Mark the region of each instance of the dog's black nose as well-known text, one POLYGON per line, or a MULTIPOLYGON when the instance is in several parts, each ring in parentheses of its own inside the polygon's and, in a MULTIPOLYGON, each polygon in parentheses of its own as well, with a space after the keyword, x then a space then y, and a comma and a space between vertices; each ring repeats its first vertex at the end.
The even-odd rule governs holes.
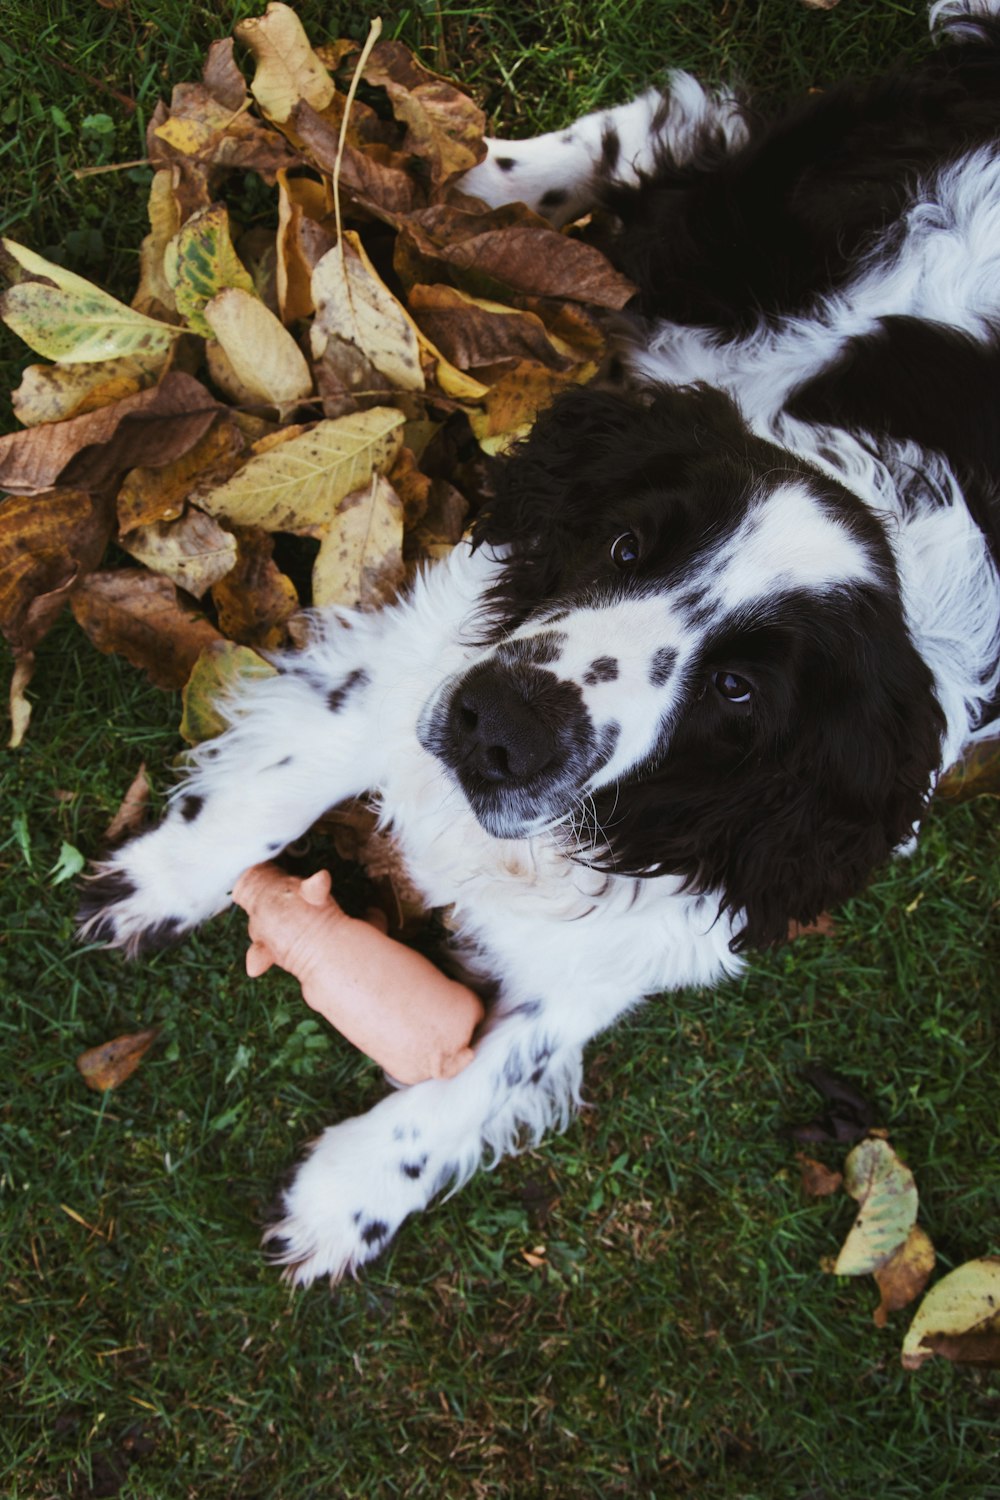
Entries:
POLYGON ((488 780, 498 783, 525 782, 546 769, 558 755, 559 743, 557 733, 541 718, 533 700, 542 694, 545 674, 522 668, 516 678, 509 671, 489 663, 468 674, 455 696, 450 712, 452 739, 456 758, 463 769, 473 769, 488 780))

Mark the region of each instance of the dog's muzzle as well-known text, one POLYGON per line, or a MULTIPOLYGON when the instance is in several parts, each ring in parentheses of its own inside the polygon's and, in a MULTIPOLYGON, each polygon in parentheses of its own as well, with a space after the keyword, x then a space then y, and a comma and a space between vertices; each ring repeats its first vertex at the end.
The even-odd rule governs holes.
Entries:
POLYGON ((578 685, 542 668, 525 664, 505 664, 492 657, 448 684, 419 729, 421 742, 453 772, 479 822, 496 837, 522 837, 571 810, 598 757, 594 729, 578 685))

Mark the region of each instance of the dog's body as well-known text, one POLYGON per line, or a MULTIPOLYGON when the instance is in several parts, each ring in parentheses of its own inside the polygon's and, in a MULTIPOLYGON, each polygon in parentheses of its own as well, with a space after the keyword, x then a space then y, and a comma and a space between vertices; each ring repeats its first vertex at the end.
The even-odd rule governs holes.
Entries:
POLYGON ((568 1119, 579 1093, 582 1045, 645 995, 734 973, 743 947, 780 941, 791 918, 806 919, 861 887, 873 867, 909 841, 938 774, 974 736, 996 732, 1000 590, 995 563, 1000 427, 990 427, 1000 390, 1000 32, 987 5, 946 0, 934 13, 945 47, 919 76, 821 97, 786 124, 756 130, 733 100, 676 75, 670 89, 534 142, 497 144, 464 185, 492 202, 519 198, 566 218, 596 195, 622 216, 621 263, 638 283, 643 314, 628 361, 642 392, 576 391, 558 400, 502 471, 499 497, 474 539, 421 578, 407 600, 376 615, 325 617, 312 643, 234 705, 232 729, 196 754, 164 825, 118 850, 90 885, 88 931, 133 951, 177 935, 224 907, 240 871, 279 852, 335 802, 372 790, 428 903, 450 907, 459 960, 495 996, 471 1065, 456 1078, 396 1091, 368 1114, 326 1130, 288 1189, 274 1248, 296 1282, 355 1268, 381 1251, 405 1217, 479 1164, 568 1119))

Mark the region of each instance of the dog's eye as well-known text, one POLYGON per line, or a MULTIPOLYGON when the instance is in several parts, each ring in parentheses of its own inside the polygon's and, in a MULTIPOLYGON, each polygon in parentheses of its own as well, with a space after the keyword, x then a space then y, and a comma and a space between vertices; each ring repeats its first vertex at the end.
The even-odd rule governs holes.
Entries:
POLYGON ((631 532, 623 532, 613 542, 610 549, 611 558, 617 568, 624 569, 629 568, 639 561, 640 549, 638 538, 631 532))
POLYGON ((719 671, 714 674, 713 682, 718 693, 730 703, 739 704, 745 704, 750 702, 752 695, 752 686, 748 680, 734 673, 725 671, 719 671))

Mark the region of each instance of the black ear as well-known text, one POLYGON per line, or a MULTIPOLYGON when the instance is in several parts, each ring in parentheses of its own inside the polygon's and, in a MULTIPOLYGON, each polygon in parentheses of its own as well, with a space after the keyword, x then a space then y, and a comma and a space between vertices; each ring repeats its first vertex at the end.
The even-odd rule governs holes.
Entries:
POLYGON ((612 853, 602 867, 622 872, 684 876, 691 890, 720 892, 722 909, 738 922, 733 951, 777 945, 786 938, 790 921, 809 922, 863 889, 874 870, 911 837, 921 818, 939 760, 943 720, 929 671, 910 641, 890 595, 874 596, 851 618, 803 625, 812 637, 797 678, 792 718, 773 742, 745 746, 738 755, 700 737, 685 745, 681 731, 658 770, 600 800, 598 810, 612 853))
POLYGON ((600 387, 574 387, 562 393, 538 418, 529 435, 496 464, 495 475, 496 497, 475 527, 474 541, 516 546, 598 518, 613 500, 648 485, 682 480, 694 464, 728 449, 743 453, 752 439, 733 403, 725 394, 707 387, 694 386, 631 394, 600 387))
POLYGON ((724 906, 731 914, 744 913, 746 924, 733 943, 734 950, 778 944, 786 938, 790 921, 810 922, 862 890, 875 870, 912 837, 924 810, 939 763, 943 720, 928 669, 909 641, 900 620, 893 630, 892 609, 879 610, 882 634, 849 643, 849 659, 838 658, 811 679, 803 693, 791 739, 776 762, 762 761, 744 788, 741 811, 731 807, 732 829, 724 835, 715 876, 724 894, 724 906))
POLYGON ((507 588, 513 606, 531 606, 556 590, 567 561, 584 537, 606 525, 610 508, 645 490, 686 484, 700 464, 718 462, 719 454, 734 453, 744 458, 750 447, 774 452, 750 435, 735 405, 725 394, 707 387, 695 386, 631 394, 602 387, 574 387, 561 394, 537 420, 530 434, 494 466, 495 498, 473 528, 474 545, 489 544, 505 548, 511 559, 507 588))

